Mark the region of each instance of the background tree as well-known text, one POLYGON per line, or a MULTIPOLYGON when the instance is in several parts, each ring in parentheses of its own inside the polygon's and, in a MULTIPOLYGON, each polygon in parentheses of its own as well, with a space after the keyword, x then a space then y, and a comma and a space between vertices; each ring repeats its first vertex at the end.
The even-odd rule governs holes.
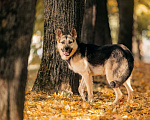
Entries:
POLYGON ((25 98, 25 89, 27 77, 27 73, 28 57, 30 49, 30 44, 32 35, 34 19, 35 9, 35 0, 29 0, 15 1, 13 0, 9 1, 5 1, 1 0, 0 3, 0 120, 19 120, 23 119, 24 100, 25 98))
POLYGON ((84 13, 83 22, 81 36, 81 42, 86 43, 92 44, 94 41, 94 34, 95 20, 95 1, 93 0, 86 0, 84 7, 84 13))
POLYGON ((117 0, 119 9, 119 32, 118 43, 120 44, 122 44, 126 45, 132 52, 132 40, 133 24, 133 12, 134 4, 134 0, 117 0))
POLYGON ((110 30, 108 17, 107 4, 107 0, 96 0, 96 13, 95 28, 95 33, 94 44, 100 45, 111 44, 112 42, 111 36, 110 34, 110 30))
POLYGON ((56 44, 55 33, 57 28, 64 29, 64 26, 68 25, 67 26, 68 31, 71 31, 72 26, 76 26, 77 31, 78 35, 78 39, 80 39, 81 30, 82 22, 83 6, 83 0, 78 1, 74 0, 69 1, 67 0, 63 1, 59 0, 45 0, 44 3, 45 7, 44 8, 44 37, 43 50, 43 54, 41 63, 40 68, 38 72, 36 81, 35 82, 32 90, 39 91, 48 91, 51 93, 55 92, 59 90, 68 90, 72 89, 73 93, 78 93, 79 77, 79 76, 68 69, 68 65, 65 61, 61 60, 60 56, 57 50, 56 49, 56 44))
POLYGON ((107 5, 107 0, 86 0, 85 5, 85 11, 83 20, 82 31, 82 36, 81 38, 82 42, 86 43, 90 43, 94 44, 99 45, 111 44, 112 42, 110 32, 108 16, 107 5))

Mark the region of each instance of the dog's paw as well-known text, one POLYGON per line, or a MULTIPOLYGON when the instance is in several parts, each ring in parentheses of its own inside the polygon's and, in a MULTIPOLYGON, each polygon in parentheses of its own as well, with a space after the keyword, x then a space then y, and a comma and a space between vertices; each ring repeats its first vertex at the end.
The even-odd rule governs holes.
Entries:
POLYGON ((109 102, 108 104, 109 106, 113 106, 119 104, 119 101, 112 101, 114 102, 109 102))
POLYGON ((110 106, 114 105, 113 102, 109 102, 108 105, 110 106))
POLYGON ((85 101, 86 101, 85 96, 81 96, 82 100, 85 101))
POLYGON ((93 99, 89 99, 91 100, 88 99, 88 102, 89 104, 93 103, 93 99))

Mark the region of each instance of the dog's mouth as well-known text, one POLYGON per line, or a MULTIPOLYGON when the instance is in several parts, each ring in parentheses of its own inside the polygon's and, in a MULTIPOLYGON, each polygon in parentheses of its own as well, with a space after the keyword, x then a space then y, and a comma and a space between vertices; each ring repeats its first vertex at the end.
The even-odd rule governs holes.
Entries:
POLYGON ((69 56, 72 51, 72 49, 70 48, 66 50, 64 47, 63 49, 61 49, 63 53, 63 55, 68 56, 69 56))
POLYGON ((69 56, 70 54, 70 53, 65 51, 65 52, 62 53, 66 56, 69 56))

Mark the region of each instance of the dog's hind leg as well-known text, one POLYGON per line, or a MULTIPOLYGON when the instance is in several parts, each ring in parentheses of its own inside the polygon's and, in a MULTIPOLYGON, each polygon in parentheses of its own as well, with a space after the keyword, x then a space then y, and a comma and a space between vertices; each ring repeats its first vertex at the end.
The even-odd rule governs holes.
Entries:
POLYGON ((85 87, 85 82, 83 76, 82 78, 78 89, 79 93, 84 101, 87 101, 85 99, 84 90, 86 86, 85 87))
POLYGON ((128 97, 127 102, 131 102, 129 101, 132 100, 133 96, 133 90, 130 83, 131 78, 130 76, 124 84, 123 84, 126 88, 128 93, 128 97))
MULTIPOLYGON (((111 68, 111 64, 108 63, 106 66, 106 71, 105 69, 106 74, 106 77, 109 84, 110 84, 110 82, 114 80, 113 73, 113 72, 111 68)), ((119 88, 118 86, 117 88, 113 88, 113 89, 115 92, 116 97, 113 103, 113 104, 117 104, 120 99, 122 98, 122 93, 119 88)))
POLYGON ((113 103, 113 104, 117 104, 118 102, 122 97, 122 93, 119 88, 120 87, 116 88, 113 88, 114 92, 115 90, 116 97, 113 103))

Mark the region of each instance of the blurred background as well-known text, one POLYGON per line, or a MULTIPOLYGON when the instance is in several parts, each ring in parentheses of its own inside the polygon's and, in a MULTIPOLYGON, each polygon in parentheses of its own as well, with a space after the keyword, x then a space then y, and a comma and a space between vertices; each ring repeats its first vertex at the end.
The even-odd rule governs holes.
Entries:
MULTIPOLYGON (((132 51, 136 60, 141 60, 147 63, 150 63, 150 0, 134 0, 134 14, 133 19, 134 17, 133 34, 133 42, 132 51)), ((44 31, 44 1, 42 0, 37 0, 35 20, 34 31, 34 33, 32 37, 32 42, 31 46, 29 60, 28 58, 29 63, 28 68, 29 72, 28 77, 28 83, 26 84, 29 84, 30 88, 26 88, 29 89, 31 88, 31 84, 33 84, 36 77, 37 72, 40 66, 40 62, 42 57, 42 51, 44 31)), ((108 9, 109 23, 111 31, 111 35, 113 43, 117 43, 118 39, 119 22, 118 5, 116 0, 108 0, 107 7, 108 9)))

